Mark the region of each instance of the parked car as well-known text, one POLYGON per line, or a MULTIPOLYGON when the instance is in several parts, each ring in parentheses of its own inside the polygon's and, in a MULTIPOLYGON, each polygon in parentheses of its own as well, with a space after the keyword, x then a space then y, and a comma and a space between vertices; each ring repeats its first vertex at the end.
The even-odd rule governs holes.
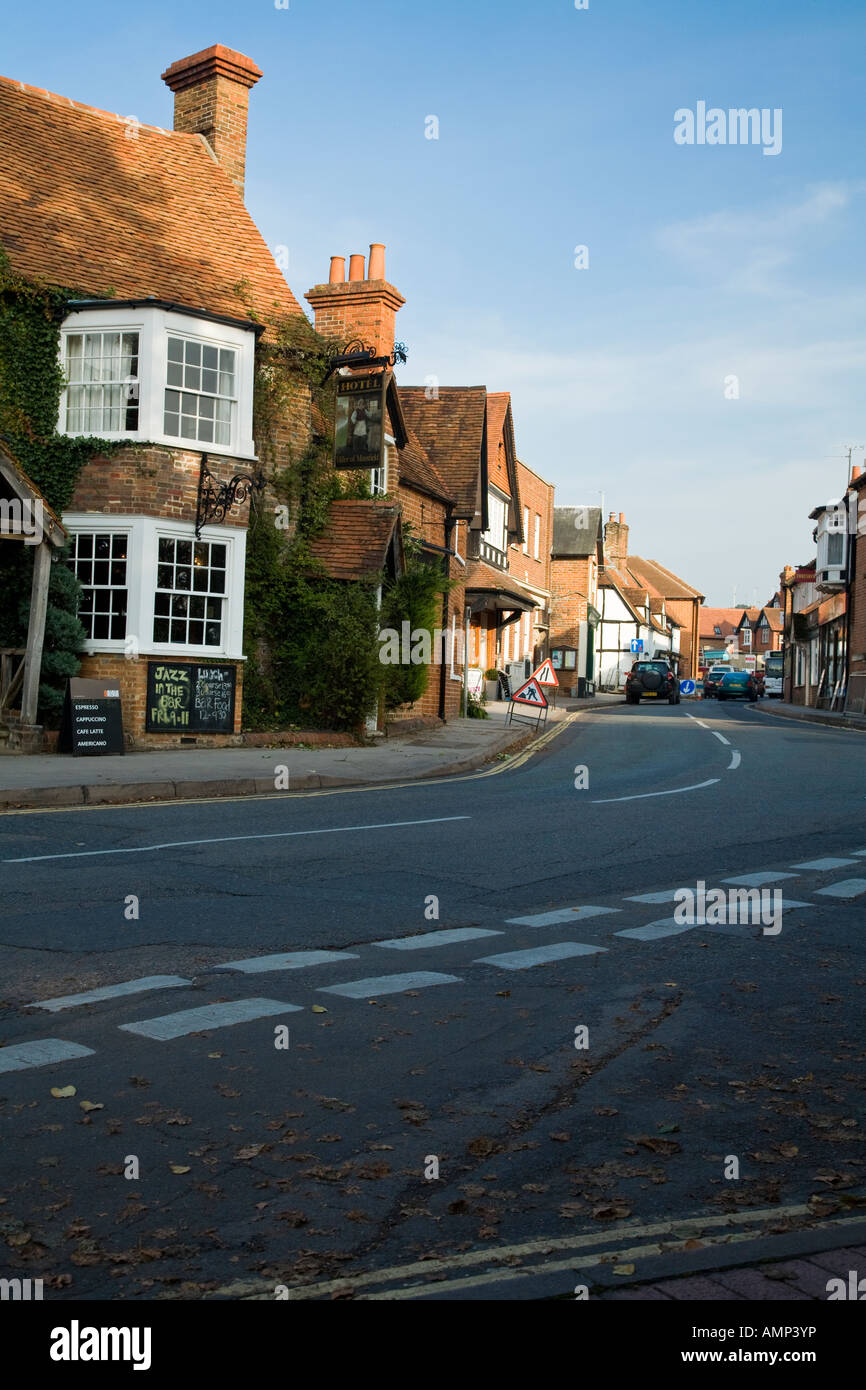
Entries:
POLYGON ((642 698, 659 700, 667 698, 670 705, 680 703, 679 681, 676 674, 666 660, 642 660, 634 664, 626 679, 625 692, 627 704, 638 704, 642 698))
POLYGON ((725 664, 718 664, 710 668, 705 675, 703 686, 703 698, 712 698, 716 696, 723 676, 733 669, 729 662, 725 664))
POLYGON ((722 677, 717 693, 718 701, 737 698, 745 698, 754 703, 758 698, 758 683, 753 672, 744 670, 726 672, 722 677))

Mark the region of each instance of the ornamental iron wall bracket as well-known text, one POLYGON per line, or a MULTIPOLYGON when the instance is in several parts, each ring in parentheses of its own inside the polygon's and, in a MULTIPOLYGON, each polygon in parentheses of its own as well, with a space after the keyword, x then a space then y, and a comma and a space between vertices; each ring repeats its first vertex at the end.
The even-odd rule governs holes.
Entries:
POLYGON ((364 343, 359 338, 346 344, 342 352, 331 359, 328 369, 321 384, 325 384, 335 370, 345 367, 353 368, 376 367, 384 368, 406 363, 408 359, 408 347, 402 342, 395 343, 393 352, 386 356, 378 356, 374 347, 364 343))
POLYGON ((201 461, 198 487, 195 532, 196 538, 200 539, 202 527, 210 523, 220 524, 234 505, 241 504, 249 499, 252 493, 262 493, 267 483, 262 474, 236 474, 227 482, 221 482, 212 475, 208 467, 208 454, 203 454, 201 461))

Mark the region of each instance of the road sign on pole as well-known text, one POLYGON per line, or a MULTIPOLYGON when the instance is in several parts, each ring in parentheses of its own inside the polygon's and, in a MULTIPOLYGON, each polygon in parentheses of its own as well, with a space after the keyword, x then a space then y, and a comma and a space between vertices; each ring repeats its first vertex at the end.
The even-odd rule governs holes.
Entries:
POLYGON ((637 654, 642 653, 644 648, 643 639, 634 638, 636 639, 631 639, 630 648, 632 653, 637 654))

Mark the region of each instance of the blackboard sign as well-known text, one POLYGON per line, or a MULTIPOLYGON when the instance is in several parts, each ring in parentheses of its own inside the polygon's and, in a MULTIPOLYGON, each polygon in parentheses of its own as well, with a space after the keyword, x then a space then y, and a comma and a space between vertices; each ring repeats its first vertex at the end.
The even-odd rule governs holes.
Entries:
POLYGON ((100 756, 125 753, 120 688, 108 682, 81 678, 71 678, 67 683, 58 747, 61 752, 71 752, 75 756, 100 756))
POLYGON ((148 732, 217 733, 233 733, 234 727, 236 680, 236 666, 178 662, 148 662, 146 728, 148 732))

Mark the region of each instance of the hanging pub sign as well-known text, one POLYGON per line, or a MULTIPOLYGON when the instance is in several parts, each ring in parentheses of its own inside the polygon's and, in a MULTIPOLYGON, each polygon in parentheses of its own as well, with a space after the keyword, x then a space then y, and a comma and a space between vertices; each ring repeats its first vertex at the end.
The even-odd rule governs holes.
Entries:
POLYGON ((120 690, 116 683, 82 678, 70 678, 67 682, 58 746, 59 752, 71 752, 75 756, 101 756, 125 753, 120 690))
POLYGON ((375 374, 359 374, 337 378, 334 466, 338 469, 378 468, 383 467, 385 406, 387 374, 383 372, 375 374))

